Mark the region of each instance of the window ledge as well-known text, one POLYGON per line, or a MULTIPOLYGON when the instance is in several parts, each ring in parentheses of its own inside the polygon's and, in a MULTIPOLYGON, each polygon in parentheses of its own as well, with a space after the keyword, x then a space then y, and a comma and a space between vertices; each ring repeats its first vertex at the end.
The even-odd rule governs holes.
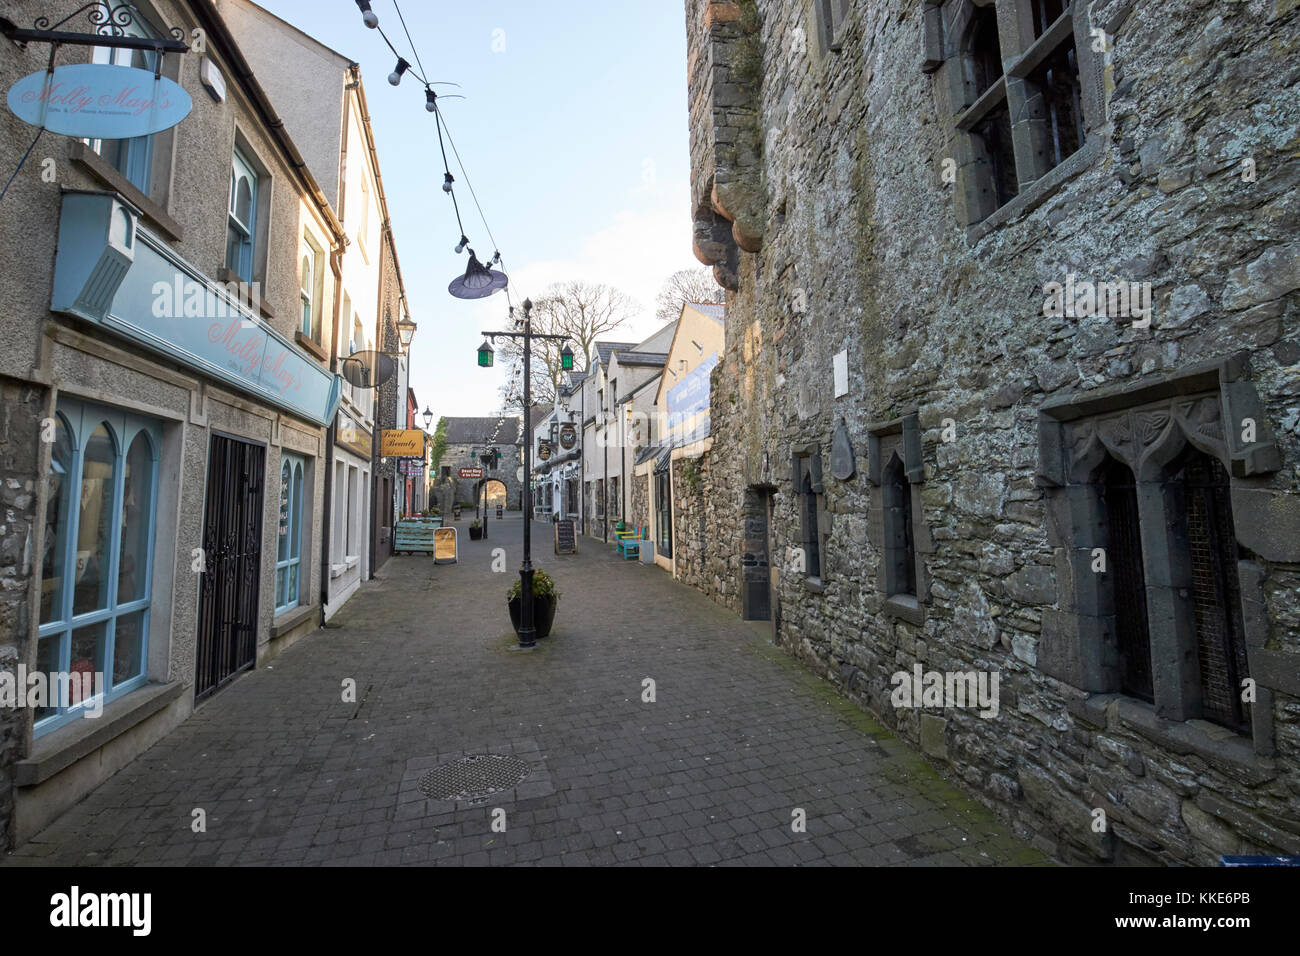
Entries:
POLYGON ((359 556, 352 555, 354 556, 347 556, 345 559, 347 569, 350 569, 356 566, 359 562, 359 556))
POLYGON ((1088 140, 1073 154, 1043 176, 1029 184, 1014 198, 981 221, 966 228, 968 245, 974 246, 996 229, 1019 217, 1027 215, 1056 193, 1066 182, 1089 167, 1101 156, 1103 148, 1102 134, 1094 131, 1088 140))
POLYGON ((1253 786, 1275 778, 1278 770, 1273 759, 1256 754, 1251 738, 1203 720, 1175 721, 1158 716, 1153 706, 1137 699, 1118 694, 1093 694, 1082 703, 1082 718, 1097 727, 1122 727, 1144 736, 1167 751, 1181 755, 1193 754, 1214 765, 1229 765, 1253 786))
MULTIPOLYGON (((235 284, 240 285, 252 285, 233 270, 223 266, 219 268, 216 273, 217 281, 227 285, 235 284)), ((258 296, 258 306, 262 316, 268 319, 274 319, 276 315, 275 311, 263 296, 258 296)), ((250 304, 245 301, 245 305, 250 304)))
POLYGON ((344 574, 348 568, 347 563, 336 563, 331 565, 331 578, 337 578, 344 574))
POLYGON ((925 610, 914 595, 898 594, 887 597, 884 604, 884 612, 889 615, 919 626, 925 623, 925 610))
POLYGON ((270 637, 273 639, 281 637, 314 617, 318 609, 313 605, 300 606, 284 611, 273 620, 270 630, 270 637))
POLYGON ((818 577, 804 577, 802 581, 804 588, 812 593, 821 594, 825 593, 826 586, 822 580, 818 577))
POLYGON ((328 360, 328 354, 325 349, 312 338, 299 330, 294 333, 295 341, 298 345, 324 363, 328 360))
POLYGON ((142 723, 180 697, 185 688, 183 682, 175 681, 167 684, 148 684, 107 704, 100 717, 78 719, 37 740, 31 756, 14 764, 14 783, 20 787, 37 786, 142 723))
POLYGON ((184 234, 181 225, 172 218, 163 207, 151 199, 90 147, 79 140, 72 140, 71 159, 107 186, 116 191, 138 209, 140 213, 173 242, 180 242, 184 234))

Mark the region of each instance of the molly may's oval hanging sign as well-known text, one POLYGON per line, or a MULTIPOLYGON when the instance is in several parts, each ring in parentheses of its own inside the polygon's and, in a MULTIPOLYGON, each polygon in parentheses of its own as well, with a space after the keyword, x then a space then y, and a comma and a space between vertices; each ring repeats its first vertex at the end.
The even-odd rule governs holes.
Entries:
POLYGON ((170 128, 183 120, 193 107, 190 96, 180 85, 164 77, 155 77, 152 71, 110 64, 75 64, 56 67, 53 72, 41 71, 24 76, 11 87, 7 99, 10 110, 24 122, 58 134, 97 139, 122 139, 144 136, 170 128))

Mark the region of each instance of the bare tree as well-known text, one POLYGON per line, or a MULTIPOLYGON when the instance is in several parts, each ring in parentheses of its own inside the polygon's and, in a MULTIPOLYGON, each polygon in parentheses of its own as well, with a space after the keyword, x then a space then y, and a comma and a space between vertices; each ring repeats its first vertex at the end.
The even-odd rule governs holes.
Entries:
POLYGON ((720 304, 725 301, 725 291, 716 283, 710 268, 679 270, 667 279, 656 299, 656 319, 665 324, 679 319, 683 303, 711 303, 720 304))
MULTIPOLYGON (((597 339, 619 328, 639 311, 637 302, 613 286, 579 280, 572 280, 551 285, 534 303, 531 326, 536 333, 566 336, 574 355, 574 371, 590 368, 597 339)), ((565 343, 536 339, 532 356, 532 397, 535 404, 554 404, 563 374, 561 353, 565 343)), ((497 354, 509 365, 509 376, 501 391, 504 408, 522 411, 522 341, 514 339, 498 339, 497 354)), ((518 325, 522 329, 522 308, 516 307, 514 314, 518 325)))

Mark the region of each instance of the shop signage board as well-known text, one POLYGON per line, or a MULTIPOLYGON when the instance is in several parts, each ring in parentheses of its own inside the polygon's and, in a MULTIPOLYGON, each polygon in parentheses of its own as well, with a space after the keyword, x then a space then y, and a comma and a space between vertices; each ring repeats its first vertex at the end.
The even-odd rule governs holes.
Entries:
POLYGON ((556 522, 554 526, 554 548, 555 554, 577 554, 575 521, 571 519, 563 519, 556 522))
POLYGON ((667 403, 668 433, 674 437, 674 444, 697 440, 708 436, 710 432, 710 374, 718 363, 718 353, 713 353, 667 392, 667 403))
POLYGON ((550 443, 547 440, 539 443, 538 455, 541 461, 548 461, 552 456, 552 451, 550 443))
POLYGON ((576 427, 572 424, 566 424, 561 427, 560 432, 559 439, 561 447, 566 450, 570 450, 575 447, 577 440, 576 427))
POLYGON ((381 456, 403 458, 421 457, 424 452, 424 432, 419 429, 386 429, 381 431, 381 456))
POLYGON ((9 110, 25 122, 54 133, 82 138, 121 139, 144 136, 165 130, 181 122, 192 109, 191 97, 180 85, 165 77, 155 77, 153 71, 124 66, 105 64, 71 64, 56 67, 53 72, 41 71, 24 76, 10 88, 7 98, 9 110))
POLYGON ((405 477, 422 477, 424 472, 424 464, 423 460, 404 460, 399 463, 400 474, 405 477))
POLYGON ((275 330, 223 288, 178 255, 164 241, 139 224, 136 212, 112 193, 71 191, 63 195, 51 305, 53 311, 75 315, 314 423, 323 426, 332 423, 341 400, 341 380, 275 330), (173 293, 178 284, 186 291, 181 303, 173 293))
POLYGON ((371 454, 371 435, 350 415, 341 409, 338 416, 336 435, 336 442, 359 456, 368 458, 371 454))
POLYGON ((475 468, 460 468, 458 474, 460 479, 479 479, 483 477, 483 468, 473 467, 475 468))

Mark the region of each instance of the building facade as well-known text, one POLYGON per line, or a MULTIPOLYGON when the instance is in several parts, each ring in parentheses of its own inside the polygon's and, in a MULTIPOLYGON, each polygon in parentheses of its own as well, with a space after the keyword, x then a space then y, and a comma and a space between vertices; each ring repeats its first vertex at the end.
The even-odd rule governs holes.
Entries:
POLYGON ((495 495, 504 493, 505 508, 517 510, 521 509, 523 480, 520 438, 520 419, 512 416, 477 418, 447 418, 445 450, 441 462, 439 480, 449 479, 452 483, 451 501, 472 507, 477 499, 481 504, 483 483, 489 483, 488 498, 493 501, 495 495), (461 469, 483 468, 483 476, 479 478, 460 478, 461 469), (494 463, 484 467, 482 463, 485 451, 493 453, 494 463))
MULTIPOLYGON (((193 108, 178 126, 136 139, 86 140, 47 134, 38 153, 49 161, 23 167, 0 208, 0 281, 11 305, 2 320, 11 347, 0 359, 6 513, 0 548, 4 593, 0 667, 13 680, 19 673, 94 677, 93 689, 75 684, 35 708, 0 709, 0 842, 23 841, 189 715, 198 704, 317 625, 320 616, 319 575, 327 433, 341 398, 341 383, 323 359, 333 345, 328 321, 338 293, 333 265, 344 244, 344 229, 223 19, 210 2, 133 4, 129 34, 159 37, 204 31, 206 52, 164 54, 72 46, 59 50, 58 62, 130 63, 159 70, 189 93, 193 108), (306 243, 320 250, 320 272, 312 290, 310 335, 301 339, 300 252, 306 243)), ((6 40, 0 82, 7 90, 23 75, 46 70, 49 48, 6 40)), ((31 131, 6 110, 0 118, 0 161, 16 170, 31 131)), ((78 4, 18 3, 6 12, 18 24, 71 14, 78 4)))
POLYGON ((771 619, 776 641, 907 738, 1043 849, 1067 860, 1210 863, 1221 853, 1300 852, 1299 437, 1297 433, 1300 180, 1300 98, 1296 94, 1300 9, 1283 5, 982 0, 742 0, 687 0, 695 252, 727 289, 726 347, 712 376, 711 449, 700 460, 673 462, 676 514, 676 574, 743 615, 771 619), (962 706, 960 694, 911 701, 912 675, 984 679, 999 690, 995 707, 962 706))
MULTIPOLYGON (((673 462, 696 462, 712 448, 710 433, 711 374, 724 348, 725 308, 719 304, 684 303, 661 373, 655 383, 654 394, 649 400, 649 444, 636 451, 632 497, 633 521, 650 525, 650 538, 654 543, 654 563, 675 576, 676 569, 673 544, 677 514, 674 503, 679 495, 690 495, 694 489, 684 488, 674 495, 673 462)), ((683 464, 678 470, 690 477, 696 464, 683 464)))

